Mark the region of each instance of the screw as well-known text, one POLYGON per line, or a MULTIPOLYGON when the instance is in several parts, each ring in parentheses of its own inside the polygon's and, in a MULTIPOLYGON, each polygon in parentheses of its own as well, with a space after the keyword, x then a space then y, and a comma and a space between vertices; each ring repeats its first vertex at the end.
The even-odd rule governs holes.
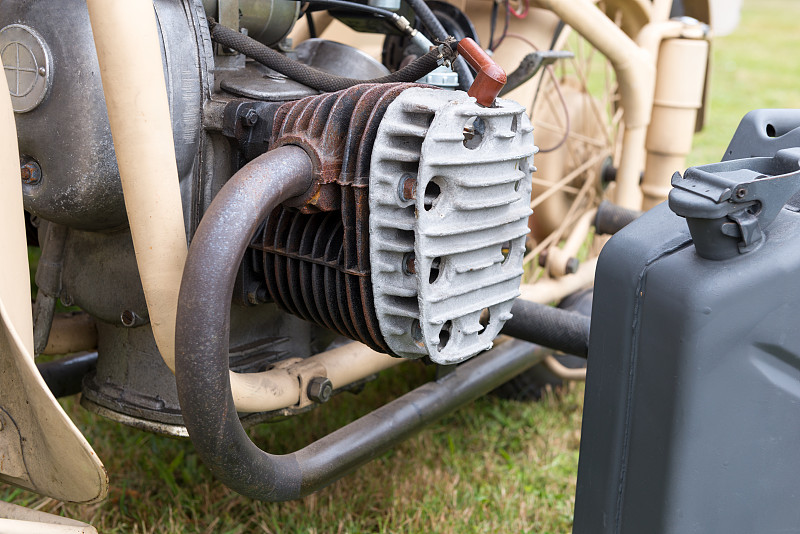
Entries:
POLYGON ((465 125, 463 128, 463 136, 465 141, 470 141, 474 138, 476 131, 474 127, 475 126, 471 124, 469 125, 465 125))
POLYGON ((415 256, 414 252, 409 252, 404 255, 403 260, 403 273, 407 275, 411 275, 416 274, 415 256))
POLYGON ((565 268, 565 274, 574 274, 577 270, 579 265, 579 261, 576 257, 572 257, 567 260, 565 268))
POLYGON ((133 327, 138 325, 142 323, 140 316, 132 310, 125 310, 120 314, 120 319, 123 326, 128 327, 133 327))
POLYGON ((402 201, 406 201, 415 200, 416 194, 417 180, 415 176, 406 173, 402 176, 399 184, 398 193, 399 196, 402 201))
POLYGON ((244 123, 248 126, 254 126, 257 122, 259 118, 257 112, 253 109, 248 109, 246 113, 244 114, 243 119, 244 123))
POLYGON ((20 167, 22 182, 28 185, 36 185, 41 181, 42 175, 42 171, 40 165, 33 159, 28 157, 20 158, 20 167))
POLYGON ((256 297, 259 303, 268 302, 269 300, 269 295, 268 290, 266 286, 261 284, 256 291, 256 297))
POLYGON ((737 198, 741 199, 745 197, 747 194, 747 189, 743 187, 741 187, 736 190, 736 194, 737 198))
POLYGON ((307 389, 307 394, 310 400, 320 403, 324 403, 331 399, 333 389, 331 381, 325 377, 314 377, 309 382, 307 389))

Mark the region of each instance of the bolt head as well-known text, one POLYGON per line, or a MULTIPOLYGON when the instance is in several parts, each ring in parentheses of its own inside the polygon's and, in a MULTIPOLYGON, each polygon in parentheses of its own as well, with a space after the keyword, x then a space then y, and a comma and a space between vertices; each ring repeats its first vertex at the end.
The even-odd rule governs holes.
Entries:
POLYGON ((314 377, 309 381, 307 389, 307 394, 310 400, 320 403, 324 403, 331 399, 333 389, 331 381, 325 377, 314 377))
POLYGON ((403 260, 403 266, 402 264, 403 273, 410 276, 416 274, 416 269, 415 256, 414 252, 409 252, 404 255, 403 260))
POLYGON ((21 158, 20 166, 21 178, 23 183, 29 185, 35 185, 41 182, 42 176, 42 171, 40 165, 34 159, 25 157, 26 158, 21 158))
POLYGON ((128 327, 132 327, 136 326, 140 319, 138 315, 133 310, 127 309, 121 312, 120 316, 120 320, 123 326, 128 327))
POLYGON ((243 119, 246 125, 250 126, 254 126, 258 120, 258 116, 257 112, 253 109, 249 109, 244 115, 243 119))
POLYGON ((402 201, 408 201, 416 199, 417 178, 415 176, 408 174, 404 174, 401 178, 398 191, 399 196, 402 201))

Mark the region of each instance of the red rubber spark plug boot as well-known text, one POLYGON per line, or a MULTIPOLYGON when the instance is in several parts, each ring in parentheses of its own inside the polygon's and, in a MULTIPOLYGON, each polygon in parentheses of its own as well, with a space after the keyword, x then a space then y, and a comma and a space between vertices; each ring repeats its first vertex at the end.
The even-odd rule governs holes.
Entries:
POLYGON ((477 72, 475 79, 468 92, 469 96, 475 97, 478 103, 486 107, 491 107, 494 103, 495 99, 506 83, 507 78, 504 70, 492 60, 490 56, 471 38, 462 38, 458 44, 458 52, 477 72))

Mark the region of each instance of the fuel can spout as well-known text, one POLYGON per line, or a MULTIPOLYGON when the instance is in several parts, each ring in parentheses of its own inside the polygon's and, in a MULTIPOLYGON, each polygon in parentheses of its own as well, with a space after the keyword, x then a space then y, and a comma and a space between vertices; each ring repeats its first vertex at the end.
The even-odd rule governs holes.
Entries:
POLYGON ((669 193, 669 206, 677 214, 686 218, 698 255, 706 259, 723 260, 756 250, 763 242, 766 228, 773 222, 782 208, 800 189, 800 148, 780 149, 773 157, 757 157, 732 160, 688 169, 682 178, 677 171, 672 177, 673 190, 669 193))

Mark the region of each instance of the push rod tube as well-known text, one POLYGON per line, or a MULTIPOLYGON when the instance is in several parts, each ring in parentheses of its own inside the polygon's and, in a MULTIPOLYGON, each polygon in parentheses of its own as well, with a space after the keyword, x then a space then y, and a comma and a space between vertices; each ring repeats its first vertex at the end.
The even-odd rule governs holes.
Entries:
POLYGON ((220 191, 202 220, 191 244, 179 296, 179 309, 176 330, 176 381, 184 422, 199 455, 219 480, 243 495, 261 500, 280 501, 299 498, 327 485, 383 452, 429 423, 482 395, 539 362, 541 355, 532 344, 516 340, 505 342, 485 356, 473 359, 438 381, 428 383, 362 418, 292 454, 272 455, 261 450, 250 441, 239 420, 231 389, 228 356, 229 316, 232 291, 239 264, 251 237, 260 221, 280 203, 303 193, 310 186, 312 165, 308 155, 300 147, 284 146, 256 158, 236 174, 220 191))

